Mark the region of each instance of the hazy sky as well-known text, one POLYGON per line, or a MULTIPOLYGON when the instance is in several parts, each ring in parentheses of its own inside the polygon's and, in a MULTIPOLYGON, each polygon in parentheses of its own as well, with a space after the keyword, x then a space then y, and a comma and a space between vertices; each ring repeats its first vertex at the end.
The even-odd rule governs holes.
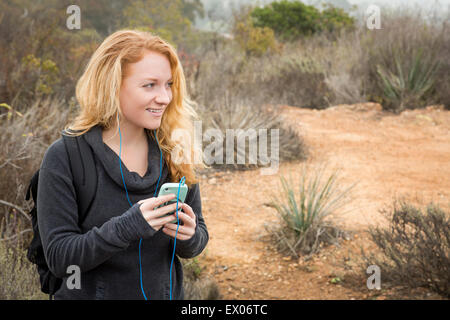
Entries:
MULTIPOLYGON (((438 8, 447 11, 450 5, 450 0, 347 0, 348 3, 353 4, 361 5, 366 8, 370 4, 376 4, 382 6, 390 6, 394 7, 401 6, 407 6, 413 8, 417 8, 419 7, 423 9, 434 9, 438 8)), ((311 3, 316 2, 319 0, 304 0, 303 3, 311 3)), ((321 1, 327 1, 323 0, 321 1)))
MULTIPOLYGON (((420 5, 427 6, 434 6, 436 1, 434 0, 375 0, 372 2, 376 2, 386 4, 392 4, 396 5, 401 4, 409 4, 416 3, 420 5)), ((346 0, 350 3, 353 4, 357 4, 363 2, 369 2, 366 0, 346 0)), ((450 0, 438 0, 439 3, 447 5, 450 4, 450 0)))
POLYGON ((423 15, 423 17, 427 16, 436 21, 437 18, 446 19, 450 11, 450 0, 346 0, 351 4, 355 4, 360 6, 360 10, 364 10, 371 4, 375 4, 380 6, 380 8, 392 8, 394 9, 398 7, 403 8, 409 9, 412 11, 420 10, 423 15))
MULTIPOLYGON (((360 12, 364 12, 368 6, 372 4, 377 5, 381 8, 389 8, 393 9, 402 8, 409 9, 414 12, 414 11, 419 10, 425 16, 433 17, 440 16, 443 20, 447 16, 450 10, 450 0, 346 0, 349 4, 354 5, 358 5, 360 12)), ((320 1, 327 2, 333 2, 338 3, 341 1, 335 0, 301 0, 305 3, 311 4, 316 3, 320 1)))
POLYGON ((351 4, 359 4, 363 3, 366 4, 371 3, 384 5, 389 6, 397 6, 402 5, 400 6, 406 5, 410 7, 418 6, 427 9, 432 9, 441 7, 445 10, 449 10, 448 9, 450 5, 450 0, 371 0, 373 1, 367 0, 346 0, 351 4))

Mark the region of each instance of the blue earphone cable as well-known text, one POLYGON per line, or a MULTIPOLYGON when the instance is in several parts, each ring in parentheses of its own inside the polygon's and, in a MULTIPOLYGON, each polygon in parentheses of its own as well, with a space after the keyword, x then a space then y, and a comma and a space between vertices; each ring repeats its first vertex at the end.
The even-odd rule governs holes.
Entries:
POLYGON ((173 250, 171 263, 170 268, 170 300, 172 300, 172 268, 174 259, 176 244, 176 239, 179 227, 178 208, 178 202, 179 198, 180 186, 185 183, 185 177, 183 176, 180 181, 179 184, 177 194, 176 216, 177 220, 177 227, 175 236, 174 241, 174 246, 173 250))
MULTIPOLYGON (((176 238, 178 231, 179 226, 178 211, 178 207, 180 186, 184 183, 186 177, 182 177, 179 184, 177 196, 176 214, 177 220, 177 228, 175 237, 174 241, 174 245, 171 264, 170 267, 170 300, 172 300, 172 268, 174 257, 176 245, 176 238)), ((133 205, 130 200, 129 197, 125 182, 121 164, 121 151, 122 139, 120 127, 119 127, 120 144, 119 149, 119 164, 122 177, 126 193, 127 199, 131 207, 133 205)), ((142 238, 140 238, 139 245, 139 260, 140 280, 140 284, 142 293, 145 300, 148 300, 143 287, 142 269, 141 258, 141 252, 142 238)), ((152 130, 154 131, 154 135, 157 141, 160 152, 160 172, 155 191, 153 196, 155 197, 157 192, 162 172, 162 152, 160 148, 158 139, 156 134, 156 130, 152 130)))

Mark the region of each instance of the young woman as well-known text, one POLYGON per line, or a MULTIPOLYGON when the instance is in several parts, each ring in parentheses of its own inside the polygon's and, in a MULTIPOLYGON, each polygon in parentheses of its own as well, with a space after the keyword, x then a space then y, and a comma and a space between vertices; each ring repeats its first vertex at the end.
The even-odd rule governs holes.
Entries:
MULTIPOLYGON (((85 219, 79 226, 76 195, 68 157, 62 137, 54 142, 47 150, 40 168, 37 207, 38 223, 45 256, 50 270, 64 282, 55 295, 55 299, 179 299, 184 298, 182 266, 177 257, 192 258, 201 253, 208 241, 208 233, 202 214, 200 192, 194 170, 196 166, 189 161, 174 161, 173 155, 178 145, 170 136, 174 129, 182 129, 193 137, 193 119, 196 113, 186 96, 185 80, 180 62, 174 49, 162 39, 149 33, 132 30, 121 30, 107 37, 94 53, 76 86, 76 96, 81 109, 77 117, 63 132, 68 135, 82 135, 93 150, 98 179, 96 195, 85 219), (157 207, 176 197, 172 195, 158 197, 158 191, 165 182, 179 182, 184 181, 189 189, 184 203, 178 202, 180 226, 173 222, 177 214, 165 215, 175 211, 176 204, 157 207), (69 266, 77 266, 81 272, 79 288, 67 285, 69 266)), ((190 160, 198 150, 186 147, 180 151, 190 160)))

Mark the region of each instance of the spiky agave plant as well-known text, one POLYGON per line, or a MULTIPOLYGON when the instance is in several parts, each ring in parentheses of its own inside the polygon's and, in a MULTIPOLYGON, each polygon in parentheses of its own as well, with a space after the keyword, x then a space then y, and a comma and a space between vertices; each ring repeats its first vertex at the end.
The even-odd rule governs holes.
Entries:
MULTIPOLYGON (((215 151, 223 155, 223 159, 217 164, 211 159, 207 161, 214 167, 226 167, 232 169, 247 169, 263 167, 261 156, 261 147, 265 147, 267 159, 275 159, 281 162, 295 160, 305 160, 307 153, 307 148, 302 138, 295 130, 285 123, 279 113, 275 111, 270 112, 260 106, 256 106, 249 101, 245 101, 227 95, 215 105, 206 110, 202 111, 203 127, 203 132, 207 132, 210 129, 218 130, 222 139, 222 145, 217 144, 215 151), (228 164, 226 158, 229 147, 232 150, 233 162, 228 164), (272 154, 273 144, 278 144, 278 154, 272 154), (279 135, 273 136, 273 131, 277 131, 279 135), (226 132, 231 129, 229 137, 226 132), (252 153, 250 145, 254 148, 252 153)), ((210 157, 206 152, 205 157, 210 157)))
POLYGON ((314 170, 310 176, 307 172, 308 170, 304 165, 301 175, 300 181, 298 185, 299 191, 295 190, 291 177, 289 183, 282 175, 280 178, 282 186, 282 191, 278 198, 272 194, 272 202, 268 205, 276 209, 278 215, 285 224, 277 230, 278 239, 284 242, 294 255, 298 255, 298 252, 302 253, 311 254, 317 251, 321 242, 335 242, 337 237, 341 234, 340 230, 324 219, 345 204, 344 200, 346 196, 355 184, 342 191, 338 189, 338 170, 336 170, 327 177, 323 178, 325 169, 325 165, 314 170))
POLYGON ((421 47, 412 57, 412 63, 405 74, 403 70, 406 64, 405 60, 400 61, 399 55, 394 51, 395 68, 394 72, 387 70, 381 65, 377 65, 377 73, 381 81, 381 86, 383 90, 384 97, 393 111, 397 112, 401 112, 407 107, 411 108, 411 104, 418 104, 421 98, 432 89, 435 82, 436 72, 440 62, 431 58, 423 57, 423 51, 421 47))

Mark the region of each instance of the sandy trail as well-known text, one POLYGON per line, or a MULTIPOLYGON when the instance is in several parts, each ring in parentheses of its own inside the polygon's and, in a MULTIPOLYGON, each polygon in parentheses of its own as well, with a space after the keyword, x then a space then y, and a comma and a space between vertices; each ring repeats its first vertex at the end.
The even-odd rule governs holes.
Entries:
MULTIPOLYGON (((341 105, 322 110, 315 110, 284 106, 278 108, 285 120, 299 132, 309 148, 309 159, 305 162, 282 163, 275 175, 261 175, 259 170, 222 173, 202 178, 200 183, 204 216, 210 233, 210 242, 202 258, 209 274, 217 280, 224 299, 360 299, 374 295, 362 286, 330 284, 330 279, 336 276, 343 278, 341 263, 344 259, 351 262, 359 251, 360 246, 371 246, 362 232, 369 225, 385 223, 379 209, 391 207, 394 199, 400 196, 406 197, 413 203, 421 205, 434 201, 444 208, 450 208, 450 112, 438 107, 405 111, 398 116, 382 111, 378 104, 341 105), (302 166, 314 167, 326 163, 327 173, 339 167, 341 185, 345 187, 357 183, 345 207, 333 216, 334 221, 357 234, 351 241, 345 241, 338 247, 332 246, 322 250, 320 254, 306 264, 288 259, 270 249, 264 224, 276 220, 274 209, 264 205, 280 186, 280 176, 292 177, 294 181, 299 181, 302 166)), ((383 292, 377 292, 378 297, 383 297, 383 292)))

